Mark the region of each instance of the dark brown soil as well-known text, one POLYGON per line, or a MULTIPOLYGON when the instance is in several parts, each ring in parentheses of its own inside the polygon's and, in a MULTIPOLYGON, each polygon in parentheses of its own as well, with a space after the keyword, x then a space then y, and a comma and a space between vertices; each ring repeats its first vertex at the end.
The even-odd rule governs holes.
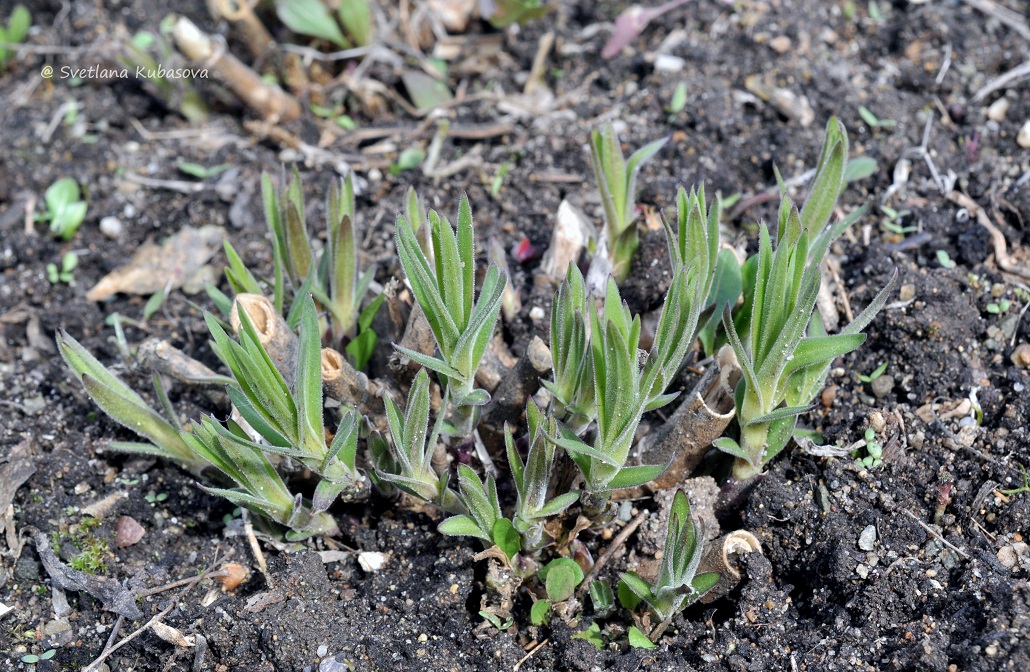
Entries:
MULTIPOLYGON (((450 139, 441 156, 446 163, 482 144, 485 183, 473 170, 435 181, 414 170, 393 177, 386 169, 397 153, 378 154, 344 136, 332 147, 370 181, 357 206, 367 257, 383 282, 400 271, 392 247, 393 222, 410 183, 432 207, 453 216, 460 192, 469 193, 481 240, 496 234, 510 251, 524 237, 543 251, 562 198, 601 218, 585 148, 589 130, 607 119, 622 119, 627 149, 668 134, 672 141, 641 174, 639 203, 671 208, 677 186, 705 182, 709 192, 752 194, 775 184, 774 164, 788 180, 816 164, 825 119, 838 114, 850 130, 853 153, 877 160, 877 173, 850 186, 842 203, 847 211, 865 201, 907 211, 905 242, 885 229, 877 206, 833 251, 851 308, 857 314, 897 267, 903 292, 869 327, 867 344, 839 362, 830 379, 836 394, 806 420, 832 443, 848 445, 884 418, 885 460, 877 469, 791 451, 777 459, 732 521, 760 537, 766 555, 748 560, 746 582, 728 597, 681 615, 655 650, 597 650, 564 625, 532 629, 523 618, 508 632, 476 630, 484 570, 472 543, 441 538, 432 519, 382 500, 337 511, 342 537, 291 554, 268 547, 269 569, 225 594, 208 578, 188 592, 166 591, 137 601, 147 620, 170 605, 165 623, 207 643, 179 649, 147 631, 106 660, 110 670, 511 670, 533 649, 520 670, 1030 670, 1030 565, 1003 567, 998 551, 1030 536, 1030 493, 1003 494, 1022 486, 1020 467, 1030 465, 1030 374, 1010 359, 1016 345, 1030 342, 1030 319, 1023 317, 1030 277, 1001 274, 988 231, 946 197, 921 158, 911 158, 910 180, 888 196, 897 162, 922 140, 928 115, 934 119, 927 147, 937 172, 978 203, 1004 234, 1014 262, 1030 269, 1030 160, 1015 138, 1030 115, 1030 91, 1024 83, 973 102, 982 85, 1030 57, 1030 45, 1018 33, 962 3, 877 2, 881 20, 871 18, 866 3, 808 0, 742 0, 733 7, 699 0, 656 20, 630 52, 605 62, 598 55, 609 30, 590 27, 615 17, 625 3, 560 1, 551 16, 504 36, 502 54, 451 65, 452 85, 465 80, 468 92, 519 92, 545 30, 557 34, 545 77, 558 99, 550 113, 512 114, 491 95, 449 109, 454 126, 509 122, 511 130, 486 140, 450 139), (748 77, 808 98, 816 120, 806 128, 748 92, 748 77), (685 31, 670 53, 686 60, 681 72, 658 71, 647 55, 675 31, 685 31), (357 562, 357 550, 386 553, 384 568, 368 573, 357 562), (688 88, 687 108, 672 116, 665 109, 680 82, 688 88), (859 117, 859 105, 898 124, 873 130, 859 117), (506 160, 512 165, 497 199, 490 196, 489 180, 506 160), (987 119, 986 106, 1004 96, 1011 104, 1001 122, 987 119), (973 410, 947 415, 971 396, 983 411, 979 424, 973 410), (885 362, 882 381, 859 380, 885 362), (992 313, 1002 298, 1011 302, 1007 314, 992 313), (944 269, 938 250, 956 263, 944 269)), ((152 28, 172 10, 217 33, 202 2, 111 2, 31 2, 36 31, 29 43, 76 47, 74 53, 23 52, 0 81, 0 455, 36 470, 15 493, 0 575, 0 602, 14 609, 0 620, 3 669, 29 669, 22 657, 57 649, 37 670, 80 670, 102 652, 117 617, 86 593, 69 593, 68 630, 55 613, 55 595, 33 544, 10 550, 34 528, 56 538, 66 561, 88 540, 108 546, 103 573, 138 591, 196 575, 232 549, 237 563, 255 564, 230 505, 201 491, 190 476, 170 465, 105 451, 107 441, 132 437, 96 410, 55 353, 53 334, 64 328, 139 389, 149 390, 149 374, 121 364, 106 315, 140 319, 146 298, 122 295, 102 304, 86 301, 85 292, 147 240, 160 240, 188 225, 224 225, 246 261, 265 273, 270 267, 258 182, 262 170, 278 171, 281 148, 248 132, 245 111, 213 81, 200 83, 214 110, 202 133, 165 133, 192 129, 130 80, 43 80, 40 68, 104 64, 104 38, 120 29, 152 28), (70 243, 24 230, 24 204, 65 175, 82 183, 90 204, 86 222, 70 243), (200 193, 187 195, 131 183, 125 174, 181 181, 180 160, 232 166, 200 193), (45 268, 71 250, 81 258, 73 284, 49 284, 45 268), (129 515, 147 530, 138 545, 114 548, 114 524, 129 515), (83 526, 83 508, 113 493, 124 493, 96 527, 83 526), (106 215, 122 220, 122 237, 108 239, 97 226, 106 215), (81 126, 63 124, 58 108, 74 97, 81 126)), ((131 345, 157 335, 214 366, 199 305, 212 308, 206 298, 175 292, 146 326, 125 328, 131 345)), ((537 261, 508 258, 523 299, 522 313, 503 333, 516 356, 534 334, 547 335, 546 321, 530 319, 536 306, 549 313, 551 288, 533 283, 537 261)), ((659 235, 646 235, 625 294, 635 311, 653 308, 662 300, 664 249, 659 235)), ((374 119, 352 110, 361 128, 394 127, 397 150, 428 143, 434 130, 399 110, 374 119)), ((726 224, 727 239, 754 245, 755 221, 775 219, 775 202, 766 200, 726 224)), ((330 167, 302 167, 313 223, 320 220, 323 188, 336 176, 330 167)), ((210 406, 205 398, 176 387, 171 399, 185 419, 210 406)), ((319 128, 310 120, 287 128, 310 144, 319 142, 319 128)), ((380 63, 372 71, 388 87, 399 86, 396 74, 380 63)), ((122 637, 146 620, 123 624, 122 637)), ((470 35, 492 31, 474 22, 470 35)))

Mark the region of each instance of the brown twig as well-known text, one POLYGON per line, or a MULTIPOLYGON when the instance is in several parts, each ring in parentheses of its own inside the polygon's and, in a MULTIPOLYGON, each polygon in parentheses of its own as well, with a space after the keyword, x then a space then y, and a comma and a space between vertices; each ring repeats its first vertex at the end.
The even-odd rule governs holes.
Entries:
POLYGON ((525 662, 546 645, 551 639, 546 638, 533 648, 521 659, 513 666, 513 672, 518 672, 522 664, 525 662))
POLYGON ((904 514, 908 516, 926 531, 935 537, 945 545, 967 560, 972 558, 964 551, 947 540, 938 532, 925 523, 909 511, 905 509, 900 509, 904 514))
POLYGON ((651 514, 648 510, 642 511, 624 527, 614 539, 606 551, 594 564, 590 571, 584 579, 577 592, 580 596, 588 589, 590 584, 599 574, 601 570, 613 556, 616 551, 622 546, 633 533, 651 514))

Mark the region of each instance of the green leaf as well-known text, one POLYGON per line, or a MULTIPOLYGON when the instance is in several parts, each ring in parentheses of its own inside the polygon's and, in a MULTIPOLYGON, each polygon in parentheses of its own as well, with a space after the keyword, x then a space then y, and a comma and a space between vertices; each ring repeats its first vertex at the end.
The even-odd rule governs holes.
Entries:
POLYGON ((480 529, 477 523, 471 516, 465 515, 458 515, 446 519, 439 524, 438 531, 445 535, 454 536, 470 536, 479 538, 488 543, 494 543, 490 536, 480 529))
POLYGON ((718 583, 720 576, 717 572, 708 572, 695 575, 690 587, 697 593, 697 597, 701 597, 710 590, 718 583))
POLYGON ((544 625, 548 621, 548 616, 551 606, 551 601, 544 599, 533 602, 530 614, 530 619, 532 624, 538 626, 544 625))
POLYGON ((351 357, 353 361, 355 369, 361 371, 366 368, 375 350, 378 340, 378 336, 374 331, 366 329, 360 333, 345 346, 345 350, 351 357))
POLYGON ((631 647, 643 649, 654 649, 655 645, 644 633, 635 626, 630 626, 628 633, 628 639, 631 647))
POLYGON ((836 118, 831 118, 827 125, 826 138, 820 162, 809 196, 802 209, 800 215, 802 226, 812 236, 816 235, 828 222, 838 199, 844 182, 844 168, 847 161, 848 141, 846 129, 836 118))
POLYGON ((298 438, 301 447, 310 451, 326 451, 323 420, 321 366, 321 346, 319 329, 314 303, 310 295, 305 295, 302 299, 301 318, 294 390, 294 395, 297 411, 298 438))
POLYGON ((668 465, 639 465, 624 467, 606 484, 606 490, 612 490, 637 487, 649 482, 659 477, 668 467, 668 465))
POLYGON ((848 161, 844 173, 844 182, 849 183, 865 179, 875 174, 878 170, 878 164, 875 159, 863 156, 861 157, 856 157, 848 161))
POLYGON ((458 380, 464 380, 462 374, 442 360, 394 344, 394 348, 405 357, 423 366, 444 376, 458 380))
POLYGON ((349 49, 352 45, 344 36, 335 20, 326 5, 320 0, 275 0, 276 13, 280 20, 291 30, 297 33, 327 40, 344 49, 349 49))
POLYGON ((598 650, 602 650, 604 646, 604 640, 602 636, 600 627, 596 622, 592 622, 586 629, 576 634, 572 635, 572 638, 585 640, 596 647, 598 650))
POLYGON ((619 603, 626 609, 634 612, 642 601, 653 599, 651 588, 649 584, 631 571, 621 574, 619 586, 617 591, 619 603))
POLYGON ((44 200, 48 210, 52 215, 67 206, 80 200, 81 193, 80 188, 76 180, 70 177, 66 177, 58 180, 51 185, 46 191, 44 196, 44 200))
POLYGON ((589 592, 595 614, 602 616, 613 610, 615 598, 612 590, 608 583, 602 580, 595 580, 590 583, 589 592))
POLYGON ((718 449, 742 460, 748 460, 749 458, 742 448, 739 446, 738 442, 728 437, 722 437, 715 440, 712 445, 718 449))
POLYGON ((163 289, 150 296, 143 309, 143 321, 146 322, 152 317, 163 304, 165 299, 165 293, 163 289))
MULTIPOLYGON (((427 111, 450 103, 453 99, 453 95, 445 82, 423 72, 414 70, 405 70, 400 77, 415 107, 421 111, 427 111)), ((421 162, 421 158, 416 164, 421 162)))
POLYGON ((784 373, 789 374, 799 369, 827 364, 837 357, 851 352, 858 348, 866 339, 865 334, 852 334, 842 333, 829 336, 809 337, 802 339, 795 350, 792 358, 785 368, 784 373))
POLYGON ((554 516, 560 514, 579 499, 580 492, 569 492, 557 496, 542 507, 536 511, 536 516, 541 518, 554 516))
POLYGON ((369 4, 370 0, 340 0, 338 14, 341 22, 357 46, 367 46, 371 40, 371 18, 369 4))
POLYGON ((491 535, 493 541, 505 554, 510 559, 514 557, 521 549, 521 538, 511 521, 506 518, 498 518, 494 523, 491 535))
POLYGON ((8 19, 5 40, 3 41, 14 44, 18 44, 24 41, 31 26, 31 16, 28 9, 23 5, 19 4, 14 7, 8 19))
POLYGON ((572 596, 579 583, 583 581, 584 575, 582 570, 576 562, 569 558, 555 558, 540 570, 539 577, 544 582, 548 597, 553 602, 561 602, 572 596))

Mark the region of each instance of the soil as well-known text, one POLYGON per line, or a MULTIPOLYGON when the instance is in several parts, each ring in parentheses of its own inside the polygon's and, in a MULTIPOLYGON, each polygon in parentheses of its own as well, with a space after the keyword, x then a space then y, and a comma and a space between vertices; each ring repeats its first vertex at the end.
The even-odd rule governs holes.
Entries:
MULTIPOLYGON (((481 243, 496 235, 510 251, 525 238, 539 251, 546 249, 562 198, 601 221, 585 146, 590 128, 618 119, 627 150, 668 134, 670 143, 641 173, 639 204, 672 208, 677 186, 704 182, 709 193, 754 195, 775 184, 774 165, 788 179, 816 165, 825 119, 838 114, 851 133, 851 155, 876 159, 874 175, 851 184, 842 199, 845 212, 869 200, 874 208, 832 251, 849 309, 857 313, 898 268, 901 291, 869 327, 866 345, 837 363, 819 407, 805 420, 831 444, 850 445, 874 426, 885 445, 883 465, 865 470, 853 460, 786 451, 723 526, 747 528, 760 538, 765 554, 748 556, 742 586, 712 604, 695 606, 677 617, 656 649, 595 648, 564 624, 535 628, 523 617, 505 633, 476 626, 485 570, 471 541, 441 538, 432 517, 375 497, 367 507, 338 507, 341 536, 286 553, 266 544, 268 572, 261 574, 230 504, 204 493, 189 474, 156 460, 133 458, 107 449, 108 441, 133 437, 96 410, 55 353, 54 334, 64 328, 139 390, 149 390, 149 374, 123 363, 104 317, 116 313, 139 321, 147 298, 122 294, 98 304, 84 293, 148 240, 160 241, 188 225, 222 225, 245 260, 263 273, 271 267, 258 187, 260 175, 297 155, 243 125, 251 116, 213 80, 199 83, 212 109, 207 122, 191 125, 151 97, 134 78, 42 79, 40 68, 104 64, 107 36, 154 28, 168 10, 187 16, 207 32, 227 33, 199 1, 31 2, 35 29, 28 43, 74 48, 22 52, 0 76, 0 454, 6 487, 14 488, 0 579, 2 669, 31 669, 24 656, 57 650, 35 670, 80 670, 102 653, 118 617, 85 592, 56 592, 31 539, 33 529, 49 535, 65 562, 99 543, 100 573, 139 593, 219 566, 226 553, 251 571, 241 586, 225 591, 212 579, 137 599, 143 619, 117 624, 120 638, 167 608, 164 622, 192 640, 192 647, 176 646, 148 629, 105 660, 109 670, 722 670, 1030 670, 1030 561, 1004 566, 1005 551, 1030 536, 1030 500, 1020 468, 1030 464, 1030 374, 1011 355, 1030 340, 1026 275, 1002 273, 990 234, 913 153, 932 117, 926 150, 938 175, 975 201, 1004 236, 1014 263, 1030 269, 1030 155, 1016 140, 1030 116, 1030 91, 1023 82, 975 101, 977 89, 1030 57, 1028 40, 964 3, 743 0, 734 5, 698 0, 655 20, 626 52, 608 61, 597 57, 622 2, 558 2, 549 17, 502 33, 474 20, 461 59, 451 62, 450 83, 478 96, 448 108, 454 128, 505 122, 508 130, 483 140, 453 137, 443 144, 442 162, 480 150, 483 175, 468 169, 444 179, 387 170, 401 149, 428 144, 434 129, 390 102, 374 118, 357 104, 349 112, 361 129, 390 128, 391 147, 342 135, 329 146, 369 182, 357 205, 365 265, 375 261, 380 282, 400 273, 392 247, 393 221, 411 184, 430 206, 453 215, 462 191, 471 199, 481 243), (80 182, 90 205, 84 226, 68 243, 24 227, 25 204, 66 175, 80 182), (550 30, 556 38, 543 78, 556 97, 544 111, 524 112, 504 98, 521 91, 541 39, 550 30), (175 168, 179 161, 232 166, 194 194, 141 185, 130 176, 194 182, 175 168), (806 98, 815 118, 807 127, 754 95, 756 81, 806 98), (71 250, 80 256, 72 284, 48 282, 46 269, 71 250), (146 530, 141 542, 121 548, 114 545, 116 520, 130 516, 146 530), (654 52, 662 50, 684 60, 679 71, 655 69, 654 52), (882 205, 904 212, 905 237, 890 231, 882 205), (386 554, 381 570, 363 569, 358 551, 386 554), (871 129, 858 112, 861 105, 894 124, 871 129), (680 83, 689 94, 683 111, 665 109, 680 83), (122 234, 108 238, 98 224, 110 215, 122 222, 122 234), (1010 106, 1001 120, 987 118, 987 106, 1004 97, 1010 106), (489 183, 505 161, 511 166, 495 198, 489 183), (497 54, 467 46, 479 38, 499 40, 497 54), (90 517, 82 510, 111 495, 108 510, 90 517), (886 363, 885 373, 868 383, 859 378, 886 363), (77 120, 64 113, 68 100, 77 101, 77 120)), ((212 308, 206 297, 174 291, 151 319, 125 329, 130 345, 157 335, 214 366, 200 307, 212 308)), ((507 256, 524 305, 503 336, 517 357, 533 335, 546 336, 552 286, 533 281, 539 257, 520 262, 507 256)), ((664 253, 659 234, 646 233, 625 294, 636 312, 661 302, 664 253)), ((776 201, 760 199, 724 225, 725 239, 755 249, 755 221, 775 219, 776 201)), ((336 176, 330 166, 301 166, 310 204, 336 176)), ((171 401, 185 419, 211 407, 205 396, 176 386, 171 401)), ((311 116, 284 128, 312 145, 327 137, 311 116)), ((368 72, 390 89, 401 87, 387 61, 368 72)), ((322 206, 312 205, 309 222, 321 222, 322 206)), ((617 577, 618 556, 602 576, 617 577)))

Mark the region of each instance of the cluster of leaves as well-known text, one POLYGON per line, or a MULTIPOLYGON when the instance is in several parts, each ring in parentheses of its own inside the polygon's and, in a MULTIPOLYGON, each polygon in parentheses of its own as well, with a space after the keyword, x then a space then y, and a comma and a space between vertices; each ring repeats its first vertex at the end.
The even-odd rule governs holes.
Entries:
POLYGON ((340 0, 332 4, 336 7, 335 17, 327 4, 321 0, 277 0, 275 4, 276 14, 281 22, 294 32, 316 38, 325 40, 342 49, 365 46, 371 42, 372 36, 371 8, 368 0, 340 0))
MULTIPOLYGON (((374 267, 359 273, 355 234, 355 202, 353 178, 350 174, 335 188, 330 188, 327 203, 326 243, 317 261, 305 219, 306 205, 299 173, 295 170, 285 189, 276 189, 269 174, 262 174, 262 188, 265 217, 272 238, 273 276, 270 282, 273 306, 278 311, 287 313, 287 323, 294 328, 298 326, 303 300, 310 294, 328 314, 327 336, 334 345, 346 342, 345 349, 356 369, 364 369, 379 340, 370 325, 386 297, 380 294, 361 307, 375 272, 374 267)), ((234 293, 264 294, 262 286, 227 240, 224 244, 229 264, 225 271, 228 282, 234 293)), ((230 314, 232 301, 212 287, 208 291, 226 317, 230 314)))
POLYGON ((87 204, 82 198, 80 187, 74 178, 66 177, 58 180, 47 189, 44 195, 44 201, 46 208, 46 212, 36 216, 36 220, 49 222, 50 231, 56 236, 66 241, 71 239, 84 221, 87 209, 87 204))
MULTIPOLYGON (((660 475, 667 465, 629 465, 630 454, 643 414, 669 404, 677 396, 668 390, 699 336, 708 349, 725 338, 745 370, 735 398, 739 428, 715 444, 736 458, 734 476, 747 479, 786 446, 800 415, 821 387, 832 359, 859 346, 864 328, 886 300, 890 285, 841 333, 827 336, 814 310, 821 261, 830 243, 864 211, 828 224, 845 179, 848 135, 836 120, 831 120, 811 196, 800 211, 783 195, 776 246, 763 224, 758 253, 742 265, 718 249, 719 200, 709 206, 703 189, 678 193, 676 219, 666 223, 672 276, 649 350, 641 350, 641 317, 631 313, 612 278, 596 302, 577 267, 571 267, 556 294, 551 315, 552 377, 543 383, 551 395, 544 408, 531 398, 526 406, 527 434, 505 427, 505 452, 516 495, 513 507, 501 501, 495 477, 461 463, 456 470, 433 461, 441 442, 454 446, 476 441, 479 413, 491 396, 476 386, 476 374, 498 320, 506 274, 491 264, 476 295, 476 259, 471 207, 465 196, 460 201, 456 227, 435 211, 426 212, 412 191, 397 222, 397 250, 413 295, 436 341, 432 355, 397 347, 400 354, 421 365, 402 409, 389 396, 384 401, 389 437, 367 432, 359 411, 344 405, 335 435, 327 441, 321 384, 320 347, 324 330, 334 338, 361 338, 362 316, 358 308, 371 274, 358 278, 353 229, 354 195, 350 181, 329 192, 326 247, 317 262, 306 231, 302 190, 297 174, 281 193, 264 177, 265 210, 273 242, 274 276, 269 283, 275 306, 300 333, 296 364, 288 376, 276 366, 247 316, 240 310, 237 342, 214 316, 206 317, 216 353, 231 374, 225 380, 235 415, 224 423, 211 417, 181 428, 156 377, 155 384, 167 421, 64 333, 58 339, 63 356, 103 411, 150 441, 113 447, 168 457, 197 471, 213 465, 219 484, 208 489, 278 525, 290 539, 324 533, 335 528, 328 509, 337 498, 354 501, 368 496, 370 480, 386 495, 402 493, 451 514, 438 527, 443 534, 475 537, 533 597, 532 621, 575 615, 575 592, 589 588, 598 615, 611 611, 615 594, 604 581, 582 586, 590 554, 575 535, 584 526, 603 526, 612 514, 612 492, 645 484, 660 475), (297 464, 317 477, 310 497, 292 491, 282 471, 297 464), (443 397, 433 420, 430 371, 437 377, 443 397), (320 306, 329 319, 320 325, 320 306)), ((628 572, 621 577, 618 601, 634 614, 638 641, 659 635, 672 618, 714 585, 717 576, 698 572, 705 535, 694 525, 685 495, 678 493, 673 502, 662 565, 654 583, 628 572)), ((625 165, 611 130, 595 136, 595 164, 607 185, 623 185, 621 195, 605 199, 605 211, 622 222, 611 240, 631 239, 633 177, 639 164, 660 147, 644 148, 625 165)), ((235 292, 260 292, 263 287, 228 243, 228 282, 235 292)), ((504 607, 483 611, 500 628, 512 622, 504 607)), ((211 292, 228 316, 233 304, 216 290, 211 292)))

